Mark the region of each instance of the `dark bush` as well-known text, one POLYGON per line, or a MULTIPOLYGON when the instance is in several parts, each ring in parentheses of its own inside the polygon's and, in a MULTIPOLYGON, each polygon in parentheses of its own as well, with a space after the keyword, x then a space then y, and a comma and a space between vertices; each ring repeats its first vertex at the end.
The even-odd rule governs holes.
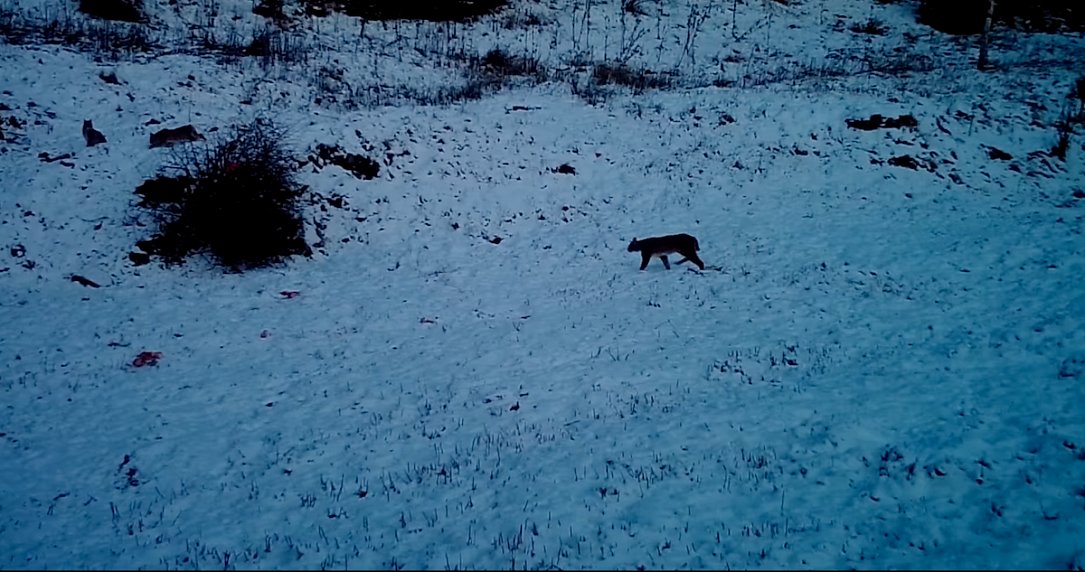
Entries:
POLYGON ((439 21, 469 21, 495 12, 507 6, 509 0, 329 0, 303 0, 309 14, 320 15, 335 11, 369 20, 416 20, 439 21))
POLYGON ((1028 31, 1053 32, 1064 28, 1070 30, 1085 31, 1085 11, 1080 0, 999 0, 996 4, 996 18, 1002 23, 1028 31))
POLYGON ((159 256, 168 264, 182 263, 191 254, 208 253, 215 262, 232 270, 264 267, 293 255, 308 255, 312 252, 305 242, 300 198, 304 189, 295 181, 293 167, 297 164, 282 146, 283 133, 271 124, 258 121, 236 129, 217 143, 177 147, 170 169, 182 173, 171 181, 161 177, 144 184, 137 190, 143 197, 142 205, 151 209, 158 224, 157 235, 136 245, 144 251, 159 256))
POLYGON ((130 22, 142 22, 146 20, 143 8, 143 0, 80 0, 79 7, 80 11, 88 15, 103 19, 130 22))
MULTIPOLYGON (((1053 32, 1064 28, 1077 31, 1085 30, 1085 13, 1079 0, 996 0, 994 21, 997 25, 1026 31, 1053 32)), ((989 5, 989 0, 921 0, 917 14, 919 22, 946 33, 955 34, 976 34, 982 32, 989 5)))
POLYGON ((284 21, 286 18, 284 11, 284 0, 261 0, 252 7, 253 13, 275 21, 284 21))
POLYGON ((921 0, 917 14, 918 21, 935 29, 946 33, 962 35, 974 34, 982 32, 988 6, 990 0, 956 0, 952 1, 938 0, 921 0))

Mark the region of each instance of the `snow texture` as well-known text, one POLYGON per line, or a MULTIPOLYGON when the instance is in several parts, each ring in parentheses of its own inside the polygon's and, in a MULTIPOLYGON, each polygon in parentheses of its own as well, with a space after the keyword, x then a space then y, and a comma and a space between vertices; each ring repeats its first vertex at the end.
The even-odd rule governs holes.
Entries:
MULTIPOLYGON (((1067 568, 1082 569, 1085 550, 1085 260, 1082 134, 1079 126, 1064 162, 1047 154, 1074 81, 1083 75, 1081 36, 995 31, 991 72, 975 71, 978 38, 950 38, 916 24, 908 3, 729 2, 692 6, 708 13, 689 51, 690 3, 647 0, 633 65, 674 72, 675 87, 637 93, 616 86, 589 102, 559 79, 444 105, 423 105, 402 95, 407 86, 425 92, 462 79, 448 50, 531 52, 557 76, 578 74, 573 55, 615 59, 621 50, 619 2, 594 2, 589 23, 582 2, 521 5, 473 24, 360 24, 342 16, 305 20, 295 32, 315 47, 307 64, 265 66, 178 50, 109 58, 62 45, 0 42, 2 132, 0 212, 0 560, 1 568, 1067 568), (169 161, 170 150, 148 148, 149 133, 190 123, 207 135, 257 117, 272 118, 288 129, 288 144, 301 160, 320 142, 381 160, 380 177, 363 181, 336 167, 301 166, 298 178, 323 197, 343 196, 341 209, 315 198, 306 208, 314 257, 241 274, 224 273, 199 258, 177 268, 132 265, 127 256, 151 228, 132 191, 169 161), (653 263, 642 273, 629 240, 679 232, 696 235, 707 269, 653 263), (916 128, 858 130, 845 122, 912 114, 916 128), (109 141, 87 148, 79 129, 87 118, 109 141), (917 69, 889 73, 862 66, 895 57, 917 69), (848 31, 872 17, 888 28, 885 37, 848 31), (318 84, 317 73, 334 67, 351 86, 318 84), (504 21, 533 11, 542 25, 506 28, 504 21), (907 154, 916 170, 888 162, 907 154)), ((150 4, 161 39, 180 43, 198 5, 150 4)), ((247 2, 222 3, 223 26, 260 26, 247 2)), ((24 17, 51 13, 48 4, 7 4, 24 17)))

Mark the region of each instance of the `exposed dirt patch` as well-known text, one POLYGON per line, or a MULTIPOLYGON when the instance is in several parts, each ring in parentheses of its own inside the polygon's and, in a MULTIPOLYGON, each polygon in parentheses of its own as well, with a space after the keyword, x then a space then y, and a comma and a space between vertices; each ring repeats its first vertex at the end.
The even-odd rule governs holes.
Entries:
POLYGON ((377 161, 361 155, 346 152, 337 145, 329 145, 321 143, 316 146, 315 153, 308 156, 308 162, 319 168, 332 164, 350 172, 359 179, 369 180, 378 176, 381 167, 377 161))
POLYGON ((895 118, 889 117, 885 117, 879 114, 875 114, 866 119, 847 119, 846 124, 852 128, 862 130, 872 130, 884 128, 916 128, 918 123, 914 116, 910 114, 902 115, 895 118))

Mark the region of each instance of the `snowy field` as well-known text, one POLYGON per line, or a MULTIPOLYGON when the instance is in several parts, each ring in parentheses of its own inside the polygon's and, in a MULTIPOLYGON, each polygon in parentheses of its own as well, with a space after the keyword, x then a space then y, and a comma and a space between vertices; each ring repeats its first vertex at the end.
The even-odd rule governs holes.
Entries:
MULTIPOLYGON (((103 59, 68 46, 0 43, 0 116, 4 121, 0 169, 0 568, 424 568, 661 569, 742 568, 1085 568, 1085 198, 1085 138, 1079 125, 1065 161, 1048 156, 1068 93, 1085 70, 1083 37, 997 32, 992 48, 993 72, 975 71, 976 39, 944 36, 914 23, 911 5, 861 2, 711 5, 691 58, 685 49, 688 3, 666 0, 667 17, 646 17, 642 52, 630 61, 679 72, 680 86, 637 93, 617 88, 589 102, 558 80, 444 105, 314 104, 311 73, 179 53, 103 59), (311 258, 243 274, 226 274, 197 259, 177 268, 132 265, 127 255, 151 227, 132 190, 166 163, 169 151, 146 148, 149 132, 190 122, 204 132, 248 121, 269 116, 287 128, 290 148, 301 158, 322 142, 381 159, 381 176, 365 182, 336 167, 302 167, 298 177, 318 193, 346 198, 341 209, 314 200, 307 212, 310 242, 324 241, 311 258), (697 236, 707 269, 653 263, 642 273, 629 240, 681 231, 697 236), (928 63, 899 74, 854 69, 839 76, 783 73, 877 52, 928 63), (857 130, 845 123, 873 115, 916 117, 917 128, 857 130), (853 33, 847 26, 876 16, 890 30, 884 37, 853 33), (85 118, 106 134, 108 144, 87 148, 79 132, 85 118), (162 352, 157 366, 132 367, 141 351, 162 352), (917 159, 917 170, 888 162, 903 154, 917 159), (73 273, 95 281, 99 289, 71 281, 73 273), (120 85, 98 78, 113 70, 120 85)), ((342 66, 356 85, 432 85, 456 71, 409 44, 439 37, 437 24, 406 25, 407 41, 371 22, 364 38, 348 17, 306 23, 320 60, 342 66)), ((530 49, 555 70, 575 51, 618 51, 616 2, 595 3, 597 17, 577 39, 573 0, 531 5, 547 23, 530 33, 482 22, 458 29, 470 48, 530 49)), ((258 21, 244 2, 221 12, 241 26, 258 21)), ((163 5, 158 29, 178 25, 163 5)))

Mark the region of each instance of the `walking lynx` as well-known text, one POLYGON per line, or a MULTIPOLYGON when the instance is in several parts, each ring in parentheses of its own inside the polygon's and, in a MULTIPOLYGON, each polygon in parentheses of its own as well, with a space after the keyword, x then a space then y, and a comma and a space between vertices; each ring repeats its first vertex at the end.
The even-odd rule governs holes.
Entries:
POLYGON ((687 261, 691 261, 704 271, 705 264, 698 256, 699 245, 696 238, 688 234, 676 234, 639 240, 634 238, 627 248, 628 252, 640 252, 642 259, 640 270, 645 270, 653 256, 659 258, 663 263, 666 269, 670 269, 670 264, 667 255, 677 253, 684 257, 675 264, 681 264, 687 261))

